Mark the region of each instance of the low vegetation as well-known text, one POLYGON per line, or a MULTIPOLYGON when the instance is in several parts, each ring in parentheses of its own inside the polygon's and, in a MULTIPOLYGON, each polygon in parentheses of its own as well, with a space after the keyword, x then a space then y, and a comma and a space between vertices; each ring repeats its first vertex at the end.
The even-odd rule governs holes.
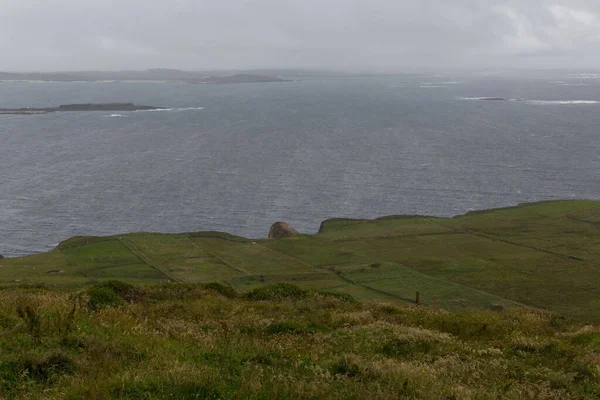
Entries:
POLYGON ((468 311, 455 313, 411 305, 400 306, 381 302, 358 302, 350 296, 284 284, 262 286, 241 294, 224 284, 166 283, 141 286, 110 280, 77 290, 49 290, 42 287, 13 287, 0 290, 0 399, 299 399, 600 399, 600 326, 584 324, 549 312, 520 308, 498 311, 468 311))
MULTIPOLYGON (((600 219, 600 201, 559 201, 520 205, 516 207, 476 212, 453 218, 394 216, 373 220, 336 219, 323 222, 319 234, 298 236, 282 239, 248 239, 218 232, 203 232, 176 234, 138 233, 106 237, 76 237, 63 242, 53 251, 28 257, 0 259, 0 286, 43 284, 53 288, 73 289, 92 286, 105 281, 117 279, 131 284, 146 285, 166 282, 189 283, 220 282, 243 294, 272 283, 290 283, 305 289, 322 290, 348 295, 364 301, 376 300, 401 305, 413 304, 419 291, 421 304, 451 311, 511 309, 529 307, 545 309, 584 321, 600 322, 600 219)), ((111 296, 104 288, 98 288, 96 296, 111 296)))

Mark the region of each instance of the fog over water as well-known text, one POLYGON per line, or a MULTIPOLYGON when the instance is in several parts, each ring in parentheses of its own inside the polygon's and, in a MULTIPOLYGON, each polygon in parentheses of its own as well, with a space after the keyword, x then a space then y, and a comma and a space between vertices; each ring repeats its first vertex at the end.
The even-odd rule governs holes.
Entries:
POLYGON ((443 76, 439 75, 304 79, 298 82, 233 85, 202 85, 157 83, 0 83, 0 107, 51 106, 67 103, 129 101, 141 104, 171 107, 169 111, 60 113, 36 116, 0 116, 0 255, 16 256, 50 249, 62 240, 75 235, 106 235, 134 231, 174 232, 216 230, 252 237, 265 237, 271 223, 282 219, 306 234, 317 230, 321 221, 330 217, 375 217, 393 214, 427 214, 450 216, 476 209, 512 205, 526 201, 579 198, 600 199, 600 80, 596 75, 565 74, 553 77, 443 76), (504 97, 507 101, 482 101, 478 97, 504 97))

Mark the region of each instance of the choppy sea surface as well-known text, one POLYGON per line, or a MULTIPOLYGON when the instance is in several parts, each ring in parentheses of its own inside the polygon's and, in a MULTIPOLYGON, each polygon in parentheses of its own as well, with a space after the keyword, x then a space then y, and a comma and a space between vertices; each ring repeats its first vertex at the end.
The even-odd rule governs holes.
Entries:
POLYGON ((13 257, 47 250, 73 235, 107 235, 135 231, 177 232, 215 230, 251 237, 265 237, 271 223, 283 220, 305 233, 316 232, 322 220, 332 217, 370 218, 394 214, 421 214, 452 216, 474 210, 548 199, 600 199, 600 76, 592 74, 566 74, 549 77, 530 77, 415 75, 376 77, 310 78, 296 82, 229 85, 204 85, 161 83, 0 83, 0 107, 42 107, 81 102, 122 102, 169 107, 167 111, 114 113, 108 112, 61 113, 32 116, 0 116, 0 254, 13 257), (504 97, 507 101, 483 101, 480 97, 504 97))

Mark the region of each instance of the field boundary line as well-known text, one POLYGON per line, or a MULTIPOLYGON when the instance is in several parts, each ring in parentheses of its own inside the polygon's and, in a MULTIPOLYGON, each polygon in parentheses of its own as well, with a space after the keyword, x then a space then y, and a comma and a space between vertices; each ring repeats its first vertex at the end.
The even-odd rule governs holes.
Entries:
POLYGON ((139 258, 142 261, 151 267, 155 269, 168 278, 172 281, 176 282, 183 283, 184 281, 171 275, 171 274, 167 272, 152 261, 140 250, 132 243, 128 239, 119 237, 121 238, 116 239, 124 246, 133 254, 139 258))
POLYGON ((490 240, 497 241, 505 243, 535 251, 544 253, 559 257, 573 261, 583 262, 587 262, 586 260, 581 258, 548 250, 541 248, 520 243, 500 238, 496 236, 483 233, 479 231, 466 231, 466 233, 476 236, 485 238, 490 240))
POLYGON ((328 273, 336 277, 336 279, 352 284, 377 293, 386 295, 393 298, 414 304, 415 304, 415 301, 377 289, 355 282, 341 275, 327 270, 327 269, 319 267, 315 265, 293 256, 276 250, 260 244, 263 247, 273 252, 286 256, 295 260, 301 263, 311 267, 317 270, 328 273))
POLYGON ((359 240, 382 239, 408 238, 423 237, 432 236, 449 235, 460 234, 464 232, 452 230, 445 232, 424 233, 418 234, 412 234, 390 235, 383 235, 379 236, 375 235, 371 236, 361 236, 353 238, 328 239, 322 238, 323 241, 336 243, 341 242, 349 242, 359 240))
POLYGON ((227 261, 223 258, 212 252, 206 249, 206 248, 196 241, 188 234, 184 235, 193 243, 193 245, 199 248, 217 259, 225 265, 233 269, 246 275, 247 276, 251 276, 254 274, 251 274, 247 271, 241 267, 232 264, 227 261))

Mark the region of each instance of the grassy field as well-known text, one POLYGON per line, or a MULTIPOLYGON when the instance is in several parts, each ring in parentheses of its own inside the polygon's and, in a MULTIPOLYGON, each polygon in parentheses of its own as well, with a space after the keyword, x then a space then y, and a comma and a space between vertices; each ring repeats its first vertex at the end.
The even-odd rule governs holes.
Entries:
MULTIPOLYGON (((488 311, 451 313, 413 305, 397 306, 379 302, 359 302, 346 295, 308 290, 287 284, 265 286, 240 294, 220 284, 175 283, 135 286, 109 281, 77 290, 6 287, 0 291, 0 399, 178 399, 508 399, 600 399, 600 327, 579 322, 540 310, 517 308, 500 313, 488 311)), ((123 248, 134 245, 150 262, 166 266, 171 247, 194 237, 168 237, 165 247, 145 248, 141 245, 161 236, 133 235, 125 245, 115 238, 89 248, 82 242, 58 253, 72 263, 63 278, 71 284, 87 280, 89 271, 119 260, 116 271, 129 272, 128 265, 145 265, 123 248), (112 261, 92 248, 115 250, 112 261)), ((255 264, 242 264, 247 260, 273 259, 269 251, 249 243, 237 265, 231 267, 212 249, 206 260, 242 275, 251 271, 255 264)), ((282 256, 282 261, 301 276, 315 266, 282 256)), ((191 258, 202 258, 203 249, 185 245, 191 258)), ((28 267, 42 270, 48 266, 35 257, 28 267)), ((411 280, 432 284, 420 274, 407 272, 411 280)), ((133 280, 156 280, 141 269, 133 280)), ((189 272, 166 269, 176 278, 188 277, 189 272)), ((385 268, 397 268, 386 264, 376 269, 386 276, 385 268)), ((344 290, 360 287, 339 283, 344 290)), ((347 274, 360 273, 349 267, 347 274)), ((454 296, 452 289, 445 296, 454 296)))
POLYGON ((562 201, 527 204, 516 207, 478 212, 452 218, 396 216, 373 220, 332 220, 323 222, 319 234, 276 240, 242 238, 223 233, 207 232, 176 234, 136 233, 110 237, 79 237, 65 241, 54 251, 28 257, 0 260, 0 286, 42 283, 53 288, 78 288, 113 278, 137 284, 169 282, 203 283, 216 281, 228 284, 243 293, 269 283, 288 282, 302 287, 350 294, 361 300, 377 300, 399 305, 412 304, 418 291, 422 304, 452 311, 494 308, 530 307, 550 310, 559 314, 596 322, 600 319, 600 201, 562 201))

